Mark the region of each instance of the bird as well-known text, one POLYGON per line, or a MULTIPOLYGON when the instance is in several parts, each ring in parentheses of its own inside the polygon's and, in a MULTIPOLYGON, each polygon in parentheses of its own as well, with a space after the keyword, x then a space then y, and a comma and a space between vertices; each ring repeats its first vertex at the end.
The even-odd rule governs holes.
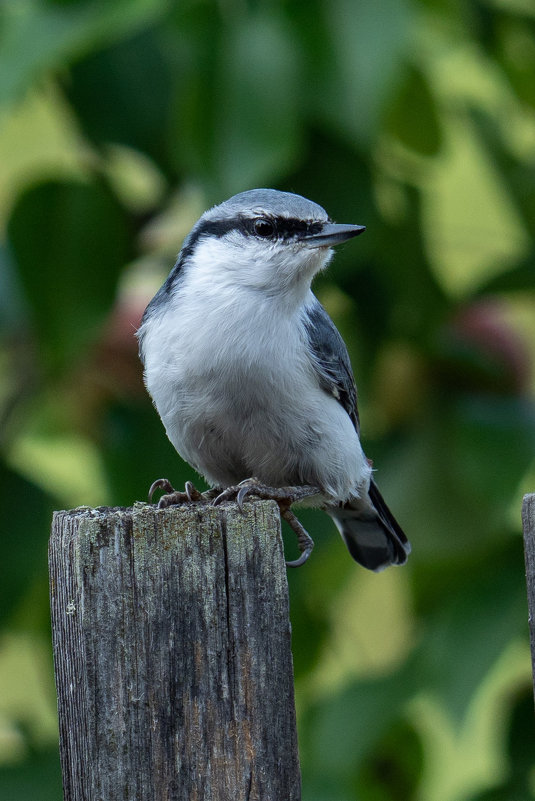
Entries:
POLYGON ((273 498, 297 535, 300 558, 286 564, 298 567, 308 559, 314 543, 290 507, 297 502, 323 509, 335 523, 354 561, 376 573, 391 565, 405 564, 411 545, 384 500, 373 477, 373 469, 361 446, 356 386, 346 345, 328 314, 311 290, 313 277, 328 266, 335 246, 363 233, 365 226, 335 223, 320 205, 297 194, 265 188, 246 190, 205 211, 185 239, 171 272, 146 308, 137 333, 145 383, 170 441, 180 456, 205 478, 211 489, 202 494, 188 481, 184 492, 174 490, 167 478, 154 481, 148 497, 158 488, 167 492, 159 500, 159 507, 181 502, 237 500, 241 509, 246 498, 273 498))

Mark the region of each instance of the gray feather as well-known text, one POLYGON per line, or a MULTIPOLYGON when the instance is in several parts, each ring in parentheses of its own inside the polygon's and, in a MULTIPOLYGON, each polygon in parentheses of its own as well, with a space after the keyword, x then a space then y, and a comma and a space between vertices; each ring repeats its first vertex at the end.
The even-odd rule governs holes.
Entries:
POLYGON ((305 309, 305 325, 310 346, 315 358, 315 362, 319 382, 323 389, 333 395, 341 404, 351 419, 358 434, 360 427, 357 403, 357 391, 346 346, 340 334, 321 303, 314 296, 314 303, 305 309))

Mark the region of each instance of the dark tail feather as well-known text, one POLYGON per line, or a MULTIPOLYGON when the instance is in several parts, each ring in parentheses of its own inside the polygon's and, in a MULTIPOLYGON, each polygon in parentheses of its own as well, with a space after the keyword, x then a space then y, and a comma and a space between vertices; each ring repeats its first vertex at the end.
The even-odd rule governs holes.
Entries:
POLYGON ((352 557, 361 565, 371 570, 378 572, 391 565, 403 565, 406 561, 411 549, 410 545, 404 533, 387 506, 375 483, 371 479, 368 495, 370 499, 349 501, 344 507, 327 510, 334 520, 345 542, 352 557))

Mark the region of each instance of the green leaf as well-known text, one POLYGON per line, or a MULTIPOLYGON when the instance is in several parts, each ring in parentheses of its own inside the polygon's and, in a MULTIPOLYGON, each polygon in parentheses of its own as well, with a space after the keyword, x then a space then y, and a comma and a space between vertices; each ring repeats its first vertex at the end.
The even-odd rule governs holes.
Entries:
POLYGON ((412 801, 420 797, 419 788, 423 765, 423 749, 420 737, 411 725, 402 720, 393 725, 380 740, 363 764, 359 777, 358 795, 359 801, 412 801))
POLYGON ((20 330, 24 324, 26 312, 16 274, 15 267, 6 246, 0 246, 0 335, 10 335, 15 331, 20 330))
POLYGON ((379 458, 380 470, 377 479, 390 507, 396 510, 404 530, 409 533, 413 548, 412 561, 425 560, 431 564, 464 556, 486 553, 492 540, 501 539, 509 517, 509 506, 520 483, 532 461, 535 444, 535 412, 532 404, 522 398, 482 395, 478 397, 464 396, 457 402, 436 402, 433 412, 420 417, 417 429, 413 429, 396 447, 392 447, 379 458))
POLYGON ((408 33, 412 15, 411 6, 404 0, 387 0, 378 4, 372 0, 361 0, 357 5, 351 0, 333 0, 324 6, 325 31, 330 52, 326 69, 318 77, 319 83, 314 85, 314 93, 309 96, 314 108, 340 131, 353 140, 357 139, 362 145, 368 145, 377 134, 383 107, 398 79, 399 68, 408 46, 408 33))
POLYGON ((442 146, 442 132, 436 104, 428 81, 423 72, 415 67, 408 65, 404 79, 399 87, 394 100, 388 107, 386 118, 386 127, 388 131, 410 149, 427 156, 436 155, 442 146))
POLYGON ((532 14, 501 13, 495 17, 497 42, 496 53, 514 91, 521 100, 533 108, 535 107, 535 83, 534 79, 535 67, 535 21, 532 14))
POLYGON ((512 147, 503 130, 489 114, 479 108, 472 108, 470 112, 470 118, 476 129, 480 142, 493 166, 499 173, 507 190, 510 201, 514 203, 524 225, 532 239, 535 232, 535 167, 532 159, 521 160, 512 147))
POLYGON ((533 724, 533 686, 530 681, 523 689, 515 688, 515 694, 512 699, 513 703, 507 749, 507 753, 511 763, 512 771, 516 776, 524 778, 528 784, 533 768, 533 756, 535 752, 535 730, 533 724))
POLYGON ((456 406, 457 424, 451 433, 450 446, 457 459, 457 479, 471 497, 476 509, 485 504, 485 516, 489 516, 489 530, 503 522, 503 516, 521 480, 532 462, 535 449, 535 407, 532 401, 523 397, 482 396, 462 397, 456 406))
POLYGON ((101 418, 102 442, 102 454, 113 504, 130 506, 136 500, 146 501, 149 488, 155 479, 163 477, 168 478, 177 489, 182 489, 186 479, 198 484, 200 490, 205 488, 204 482, 198 478, 194 470, 181 459, 166 436, 164 427, 156 411, 147 397, 146 402, 118 403, 108 405, 101 418))
POLYGON ((0 73, 0 105, 18 99, 46 71, 59 68, 100 44, 104 44, 131 33, 140 26, 159 16, 168 4, 166 0, 114 0, 113 4, 100 0, 90 0, 68 5, 49 4, 34 0, 18 0, 14 3, 4 1, 0 7, 2 18, 0 45, 2 56, 2 69, 0 73))
POLYGON ((67 95, 75 110, 86 133, 99 144, 112 142, 125 145, 146 153, 159 163, 166 163, 171 89, 171 75, 156 31, 146 31, 133 38, 109 48, 90 55, 74 65, 66 82, 67 95), (140 97, 144 108, 140 114, 140 97))
POLYGON ((299 70, 298 50, 283 18, 273 12, 240 16, 234 25, 227 30, 221 42, 222 49, 217 86, 218 99, 215 122, 215 164, 223 194, 231 194, 249 187, 275 181, 292 167, 299 155, 300 133, 298 122, 299 100, 298 78, 299 70))
POLYGON ((0 574, 0 619, 4 622, 16 608, 29 588, 45 569, 47 545, 54 505, 53 499, 38 487, 7 467, 4 462, 0 460, 0 506, 3 510, 2 535, 2 554, 0 574))
POLYGON ((29 757, 20 763, 12 766, 3 764, 0 768, 0 797, 10 801, 28 801, 28 799, 38 799, 38 801, 58 801, 62 796, 62 786, 59 756, 57 749, 51 749, 46 751, 36 751, 31 753, 29 757))
POLYGON ((325 699, 309 716, 303 727, 308 729, 309 736, 304 738, 304 754, 309 770, 308 781, 314 784, 317 777, 329 778, 343 787, 347 782, 354 780, 372 750, 386 734, 390 727, 400 719, 404 705, 415 689, 416 678, 407 671, 403 670, 395 674, 379 679, 354 683, 338 694, 325 699))
POLYGON ((128 218, 106 186, 98 184, 52 181, 32 188, 25 192, 15 206, 8 224, 8 235, 13 256, 18 268, 21 282, 44 354, 50 364, 63 366, 98 335, 99 328, 114 301, 118 277, 130 255, 130 234, 128 218))
POLYGON ((444 587, 442 600, 433 613, 427 615, 426 626, 427 632, 416 655, 414 667, 418 672, 422 685, 436 693, 445 709, 457 723, 462 722, 470 702, 480 683, 512 640, 525 633, 527 626, 527 610, 522 545, 519 537, 505 548, 481 551, 480 559, 451 578, 448 588, 444 587))
POLYGON ((259 185, 273 185, 297 162, 301 145, 300 104, 301 52, 285 17, 274 9, 230 14, 221 21, 213 5, 196 5, 182 11, 177 19, 176 58, 180 70, 174 119, 173 146, 178 167, 188 175, 201 175, 209 197, 219 200, 236 192, 259 185))
POLYGON ((189 177, 194 176, 197 181, 202 180, 211 190, 214 202, 222 200, 221 196, 214 190, 215 180, 215 118, 217 105, 224 101, 216 94, 216 79, 219 67, 218 60, 222 28, 220 16, 211 2, 177 5, 172 18, 173 26, 170 31, 175 48, 174 59, 179 77, 176 85, 170 133, 172 144, 171 152, 175 169, 189 177))
POLYGON ((486 283, 479 287, 478 294, 490 294, 504 292, 515 292, 535 289, 535 249, 532 248, 527 257, 523 259, 512 268, 492 278, 486 283))

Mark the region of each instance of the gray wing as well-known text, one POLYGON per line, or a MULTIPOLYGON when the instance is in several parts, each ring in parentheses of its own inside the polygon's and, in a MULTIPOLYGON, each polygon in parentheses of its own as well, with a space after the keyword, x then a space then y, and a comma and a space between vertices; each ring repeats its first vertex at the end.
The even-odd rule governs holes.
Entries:
POLYGON ((313 302, 310 306, 306 307, 304 321, 309 343, 314 356, 314 361, 318 376, 319 382, 323 389, 337 399, 351 419, 358 434, 360 429, 357 402, 357 392, 350 361, 346 346, 339 332, 323 307, 315 297, 313 302))
MULTIPOLYGON (((326 509, 334 520, 353 558, 366 568, 377 571, 394 564, 400 565, 405 563, 411 548, 406 536, 388 508, 373 479, 371 479, 367 499, 353 499, 339 506, 326 509)), ((314 303, 305 309, 305 325, 316 368, 320 386, 339 401, 350 417, 358 434, 359 426, 356 388, 346 347, 339 333, 325 310, 315 298, 314 303)))

